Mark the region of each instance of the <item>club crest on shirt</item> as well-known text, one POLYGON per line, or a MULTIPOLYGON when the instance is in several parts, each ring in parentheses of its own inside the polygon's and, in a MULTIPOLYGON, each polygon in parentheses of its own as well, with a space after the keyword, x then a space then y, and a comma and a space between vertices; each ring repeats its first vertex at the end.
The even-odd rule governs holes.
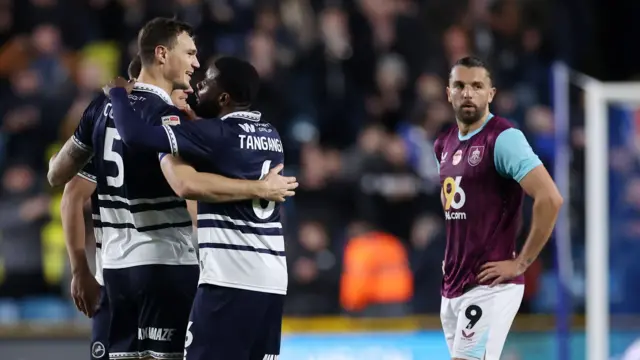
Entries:
POLYGON ((478 165, 481 161, 483 157, 484 151, 484 146, 471 146, 469 150, 468 163, 470 166, 474 166, 478 165))
POLYGON ((91 349, 91 353, 93 357, 98 359, 103 357, 106 353, 106 348, 101 342, 97 341, 92 344, 91 349))
POLYGON ((455 165, 459 164, 462 158, 462 150, 457 150, 454 154, 452 160, 452 164, 455 165))
POLYGON ((165 116, 161 117, 162 123, 164 125, 175 126, 180 124, 180 119, 178 116, 174 115, 169 115, 171 116, 165 116))

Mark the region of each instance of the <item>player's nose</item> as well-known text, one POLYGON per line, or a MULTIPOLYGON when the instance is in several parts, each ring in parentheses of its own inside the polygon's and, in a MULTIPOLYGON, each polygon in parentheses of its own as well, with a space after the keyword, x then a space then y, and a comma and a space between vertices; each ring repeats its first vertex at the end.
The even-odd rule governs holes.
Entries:
POLYGON ((194 59, 191 65, 194 69, 196 69, 200 68, 200 64, 197 58, 194 57, 194 59))

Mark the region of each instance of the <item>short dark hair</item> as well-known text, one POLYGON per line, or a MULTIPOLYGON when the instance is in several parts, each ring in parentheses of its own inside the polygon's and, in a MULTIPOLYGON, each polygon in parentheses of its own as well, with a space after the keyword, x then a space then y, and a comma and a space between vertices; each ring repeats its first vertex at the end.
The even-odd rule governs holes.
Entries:
POLYGON ((171 49, 175 44, 177 37, 181 34, 186 32, 189 36, 193 36, 193 28, 188 24, 175 19, 158 17, 146 23, 140 31, 138 35, 138 47, 142 65, 148 65, 152 64, 155 57, 155 51, 156 47, 161 45, 171 49))
POLYGON ((246 61, 233 57, 226 56, 218 58, 214 62, 214 66, 218 69, 218 74, 216 80, 222 91, 227 92, 233 101, 238 104, 249 105, 253 103, 257 96, 260 84, 259 74, 252 64, 246 61))
POLYGON ((478 57, 474 56, 468 56, 460 59, 455 62, 451 69, 450 74, 455 67, 460 66, 470 68, 482 68, 486 70, 488 76, 491 80, 491 72, 486 62, 478 57))
POLYGON ((130 79, 139 77, 139 76, 141 72, 142 65, 141 60, 139 55, 136 55, 131 61, 128 67, 128 75, 130 79))

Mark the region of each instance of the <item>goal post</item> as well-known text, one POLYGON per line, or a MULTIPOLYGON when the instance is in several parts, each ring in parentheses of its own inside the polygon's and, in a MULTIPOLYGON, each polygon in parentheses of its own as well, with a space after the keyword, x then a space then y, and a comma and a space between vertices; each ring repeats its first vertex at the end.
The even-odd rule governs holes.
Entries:
MULTIPOLYGON (((585 295, 586 311, 586 360, 608 360, 610 356, 609 338, 610 334, 609 268, 610 240, 609 157, 609 105, 619 104, 640 105, 640 83, 632 82, 603 82, 572 70, 560 63, 554 65, 554 80, 559 76, 565 83, 567 94, 571 85, 576 86, 584 91, 585 129, 585 193, 588 197, 585 202, 586 214, 585 245, 585 260, 586 290, 585 295)), ((569 111, 554 104, 556 126, 565 127, 562 118, 569 111)), ((562 234, 562 215, 559 220, 560 229, 556 229, 556 236, 562 234)), ((563 175, 569 169, 565 169, 558 180, 565 185, 563 175)), ((560 171, 560 166, 569 166, 565 160, 555 168, 560 171)), ((560 266, 560 280, 564 277, 560 266)), ((563 88, 556 83, 554 89, 563 88)), ((567 107, 568 99, 562 99, 567 107)))

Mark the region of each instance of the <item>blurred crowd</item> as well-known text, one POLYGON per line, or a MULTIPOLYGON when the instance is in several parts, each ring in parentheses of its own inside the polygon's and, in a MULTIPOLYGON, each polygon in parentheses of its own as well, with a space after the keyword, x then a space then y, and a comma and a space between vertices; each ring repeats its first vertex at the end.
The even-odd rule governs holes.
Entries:
MULTIPOLYGON (((136 31, 153 16, 175 16, 195 26, 201 65, 221 54, 240 56, 252 61, 263 79, 255 108, 282 133, 286 154, 285 172, 299 177, 301 187, 295 198, 285 204, 290 282, 287 311, 291 315, 338 314, 385 316, 438 312, 444 239, 437 170, 431 147, 436 135, 454 120, 445 93, 450 64, 469 53, 481 56, 492 65, 492 77, 498 92, 491 111, 510 119, 522 129, 545 164, 551 169, 554 157, 553 114, 549 106, 549 64, 554 57, 548 2, 539 0, 141 0, 0 0, 0 176, 0 297, 22 299, 45 296, 56 299, 67 297, 68 270, 59 214, 60 189, 50 189, 44 178, 47 160, 73 132, 84 109, 102 85, 115 75, 124 75, 130 58, 136 53, 136 31)), ((554 277, 551 245, 527 273, 527 289, 523 311, 548 312, 553 310, 554 277)), ((578 119, 571 137, 579 160, 584 139, 578 119)), ((582 222, 582 198, 579 193, 575 207, 576 229, 582 222)), ((576 191, 580 192, 582 165, 575 167, 576 191)), ((525 215, 529 219, 530 203, 525 203, 525 215)))

